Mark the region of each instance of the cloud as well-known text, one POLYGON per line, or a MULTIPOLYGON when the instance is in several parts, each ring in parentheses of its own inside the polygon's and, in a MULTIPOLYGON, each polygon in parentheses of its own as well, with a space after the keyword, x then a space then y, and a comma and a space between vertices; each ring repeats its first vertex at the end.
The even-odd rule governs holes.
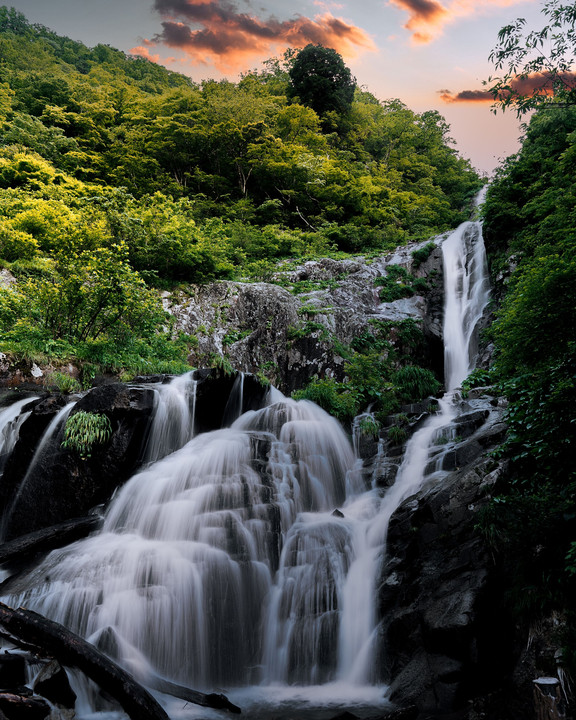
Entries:
MULTIPOLYGON (((530 95, 537 94, 541 96, 549 96, 553 94, 554 81, 559 79, 567 87, 576 89, 576 72, 564 72, 554 75, 545 71, 544 73, 534 73, 524 77, 513 79, 510 84, 512 91, 522 95, 530 95)), ((440 98, 447 103, 491 103, 506 97, 506 92, 502 91, 497 98, 487 90, 465 90, 454 94, 449 90, 439 90, 440 98)))
POLYGON ((486 13, 493 9, 517 4, 526 0, 446 0, 442 2, 438 0, 387 0, 391 4, 409 13, 408 21, 404 24, 404 28, 411 31, 413 44, 425 44, 432 41, 442 34, 444 27, 448 24, 464 17, 486 13))
POLYGON ((434 38, 437 33, 438 28, 441 28, 450 18, 450 14, 447 8, 442 5, 438 0, 390 0, 390 2, 399 8, 405 10, 409 13, 409 18, 404 27, 412 32, 412 39, 414 43, 422 44, 430 42, 434 38))
POLYGON ((278 53, 289 47, 302 47, 310 43, 334 48, 346 57, 352 57, 364 50, 375 50, 374 42, 364 30, 328 12, 311 18, 299 15, 288 20, 280 20, 272 15, 264 18, 240 11, 235 0, 154 0, 154 8, 162 18, 161 29, 151 40, 144 41, 143 45, 164 45, 184 51, 194 64, 214 64, 219 70, 238 70, 246 67, 256 60, 278 53))
POLYGON ((149 48, 143 45, 139 45, 129 50, 130 54, 139 56, 149 60, 150 61, 156 63, 160 63, 160 54, 151 54, 149 48))
POLYGON ((444 89, 438 91, 441 100, 447 103, 475 103, 494 102, 494 97, 490 92, 483 90, 465 90, 457 93, 453 93, 449 90, 444 89))

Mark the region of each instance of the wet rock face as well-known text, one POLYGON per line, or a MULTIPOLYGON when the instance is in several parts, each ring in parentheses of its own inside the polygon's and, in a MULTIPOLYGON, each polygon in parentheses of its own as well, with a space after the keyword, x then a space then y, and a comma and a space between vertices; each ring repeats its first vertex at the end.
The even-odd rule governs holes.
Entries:
POLYGON ((370 327, 370 319, 396 322, 410 318, 417 321, 427 340, 426 363, 442 374, 442 260, 440 247, 436 247, 425 262, 416 267, 412 253, 424 244, 420 243, 400 248, 392 255, 369 260, 361 259, 334 260, 329 258, 307 262, 291 269, 276 272, 273 283, 220 282, 199 286, 191 286, 189 292, 164 296, 164 306, 176 319, 178 328, 194 338, 196 343, 189 358, 192 366, 210 365, 214 356, 226 356, 233 367, 244 372, 263 373, 285 393, 305 385, 313 376, 344 378, 344 361, 334 348, 335 342, 348 345, 361 333, 370 327), (400 265, 416 277, 427 278, 429 289, 424 295, 417 295, 392 302, 381 302, 375 280, 384 276, 389 265, 400 265))
MULTIPOLYGON (((0 490, 0 505, 5 511, 3 523, 4 539, 7 540, 87 514, 92 508, 108 501, 116 489, 129 479, 141 464, 154 410, 154 388, 147 380, 158 382, 169 381, 170 377, 141 378, 140 384, 131 385, 116 383, 96 387, 77 400, 70 413, 83 411, 107 415, 112 428, 112 435, 106 443, 94 447, 89 457, 82 458, 76 453, 62 447, 63 427, 51 437, 34 463, 34 457, 49 425, 71 398, 61 394, 48 395, 31 403, 31 413, 20 428, 19 438, 5 464, 0 490)), ((242 412, 261 407, 269 389, 252 377, 244 377, 241 407, 230 408, 231 393, 238 378, 238 373, 225 374, 217 370, 198 370, 197 411, 198 422, 197 433, 221 428, 242 412)))
POLYGON ((63 429, 52 436, 32 467, 34 456, 49 425, 69 399, 60 394, 52 395, 38 402, 20 429, 19 439, 6 463, 0 495, 8 514, 4 524, 5 540, 76 517, 84 516, 91 508, 106 501, 115 489, 131 475, 139 461, 153 407, 153 394, 151 389, 132 387, 118 383, 95 388, 76 402, 73 411, 101 412, 109 418, 113 431, 109 442, 95 449, 89 458, 83 460, 75 453, 61 447, 63 429))
POLYGON ((488 692, 499 685, 513 656, 510 619, 503 613, 493 559, 477 526, 480 512, 503 470, 486 452, 501 440, 505 429, 495 400, 477 400, 453 422, 463 432, 445 452, 445 463, 451 471, 444 478, 403 503, 393 516, 390 524, 387 553, 383 564, 378 591, 382 641, 382 673, 391 682, 390 699, 402 706, 415 703, 422 712, 449 713, 462 709, 470 697, 488 692))

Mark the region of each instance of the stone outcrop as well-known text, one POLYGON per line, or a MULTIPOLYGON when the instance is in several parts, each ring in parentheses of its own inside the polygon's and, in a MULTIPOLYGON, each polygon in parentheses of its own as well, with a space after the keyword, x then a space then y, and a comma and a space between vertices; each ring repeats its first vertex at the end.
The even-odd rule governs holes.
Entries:
POLYGON ((487 454, 503 439, 505 431, 500 404, 496 398, 484 395, 465 402, 458 417, 453 422, 457 434, 454 440, 438 448, 438 461, 445 474, 402 503, 391 519, 386 556, 383 560, 378 592, 381 623, 381 671, 391 684, 390 699, 400 705, 416 705, 424 717, 448 716, 465 718, 468 700, 476 695, 483 695, 500 686, 513 667, 513 624, 503 610, 497 571, 491 552, 478 528, 482 512, 505 468, 487 454))
POLYGON ((410 318, 415 320, 424 332, 428 343, 427 364, 442 373, 442 260, 439 246, 418 266, 412 253, 422 247, 421 243, 400 248, 393 254, 368 260, 363 258, 340 260, 326 258, 277 271, 271 283, 245 283, 226 281, 191 287, 188 293, 165 294, 164 306, 176 319, 176 327, 194 339, 195 345, 189 357, 192 366, 212 365, 215 357, 225 356, 233 367, 244 372, 261 373, 285 393, 305 385, 313 376, 344 378, 344 361, 335 347, 338 343, 348 345, 375 320, 398 322, 410 318), (381 302, 375 280, 386 275, 389 265, 400 265, 416 277, 427 279, 429 288, 424 294, 389 302, 381 302))
MULTIPOLYGON (((110 422, 113 431, 108 442, 94 448, 89 458, 62 447, 63 426, 49 438, 45 435, 51 423, 70 400, 68 396, 57 394, 36 398, 30 405, 31 412, 20 428, 18 441, 6 461, 0 491, 0 506, 4 508, 3 533, 7 540, 87 514, 94 507, 107 502, 115 490, 125 482, 140 466, 154 408, 155 394, 153 382, 169 382, 170 376, 140 378, 140 382, 133 384, 112 383, 97 387, 75 399, 71 414, 81 411, 105 414, 110 422), (46 441, 39 457, 37 452, 43 437, 46 441)), ((261 406, 269 388, 252 377, 243 377, 242 407, 231 408, 229 403, 238 377, 237 373, 226 374, 216 370, 197 371, 198 382, 196 397, 197 431, 202 432, 218 428, 241 413, 261 406)))
POLYGON ((103 413, 109 418, 113 432, 109 442, 96 448, 89 458, 83 459, 73 452, 61 447, 63 427, 47 440, 47 444, 34 459, 40 443, 50 424, 69 399, 61 394, 51 395, 37 402, 30 415, 20 428, 19 438, 5 467, 3 481, 0 487, 0 498, 7 513, 4 522, 4 538, 8 539, 88 513, 91 508, 107 501, 115 489, 133 473, 141 457, 141 452, 153 406, 153 392, 149 388, 132 387, 121 384, 111 384, 98 387, 77 400, 73 410, 103 413))

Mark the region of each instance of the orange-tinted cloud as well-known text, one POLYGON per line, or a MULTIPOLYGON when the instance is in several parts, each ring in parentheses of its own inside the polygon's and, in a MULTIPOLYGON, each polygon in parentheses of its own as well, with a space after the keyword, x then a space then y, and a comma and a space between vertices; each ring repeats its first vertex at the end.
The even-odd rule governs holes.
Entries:
POLYGON ((239 11, 233 0, 155 0, 154 7, 162 18, 162 30, 145 44, 165 45, 183 50, 195 64, 211 63, 221 70, 238 70, 261 57, 268 57, 288 47, 302 47, 310 43, 334 48, 345 56, 353 56, 362 50, 374 50, 375 46, 369 35, 363 30, 328 12, 311 18, 299 16, 289 20, 282 21, 273 16, 262 18, 239 11))
MULTIPOLYGON (((510 85, 513 92, 523 95, 537 94, 541 96, 549 96, 553 94, 554 79, 559 79, 568 88, 576 89, 576 72, 564 72, 554 75, 546 73, 534 73, 522 78, 516 78, 511 81, 510 85)), ((446 90, 439 90, 440 98, 447 103, 474 103, 483 102, 490 103, 506 97, 506 91, 501 92, 497 98, 487 90, 467 90, 456 93, 446 90)))
POLYGON ((403 26, 412 32, 412 43, 417 44, 429 43, 440 35, 446 25, 460 18, 487 12, 494 8, 505 7, 525 1, 523 0, 442 0, 388 0, 390 4, 408 12, 408 20, 403 26))
POLYGON ((406 10, 409 14, 409 18, 404 27, 412 32, 412 40, 416 43, 426 43, 431 41, 436 35, 438 31, 450 18, 450 12, 437 0, 390 0, 390 2, 401 9, 406 10))
POLYGON ((160 62, 160 54, 151 54, 147 46, 141 45, 130 49, 130 54, 139 56, 144 58, 152 62, 156 63, 160 62))

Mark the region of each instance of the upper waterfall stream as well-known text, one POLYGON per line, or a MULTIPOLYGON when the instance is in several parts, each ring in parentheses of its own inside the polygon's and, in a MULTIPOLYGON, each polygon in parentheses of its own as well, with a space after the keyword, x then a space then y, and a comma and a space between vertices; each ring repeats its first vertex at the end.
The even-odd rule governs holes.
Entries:
MULTIPOLYGON (((474 366, 477 324, 489 299, 480 222, 467 222, 443 240, 445 296, 444 323, 446 390, 438 409, 410 438, 394 485, 387 490, 364 486, 349 439, 337 421, 310 402, 288 400, 272 389, 267 407, 238 416, 242 403, 242 380, 229 407, 230 428, 195 435, 195 382, 192 374, 176 379, 160 392, 146 453, 147 465, 119 490, 109 507, 100 533, 52 553, 35 569, 16 581, 5 602, 13 606, 24 605, 66 625, 112 655, 142 682, 154 674, 200 689, 221 689, 254 718, 267 716, 261 706, 273 707, 276 718, 299 703, 338 709, 347 707, 360 716, 365 708, 385 704, 385 688, 374 670, 379 634, 375 588, 390 518, 402 501, 439 476, 429 454, 432 443, 455 416, 454 392, 474 366)), ((173 719, 198 717, 198 708, 165 700, 173 719)), ((79 717, 94 717, 94 691, 82 687, 79 717)), ((202 709, 202 717, 221 717, 218 712, 202 709)))

